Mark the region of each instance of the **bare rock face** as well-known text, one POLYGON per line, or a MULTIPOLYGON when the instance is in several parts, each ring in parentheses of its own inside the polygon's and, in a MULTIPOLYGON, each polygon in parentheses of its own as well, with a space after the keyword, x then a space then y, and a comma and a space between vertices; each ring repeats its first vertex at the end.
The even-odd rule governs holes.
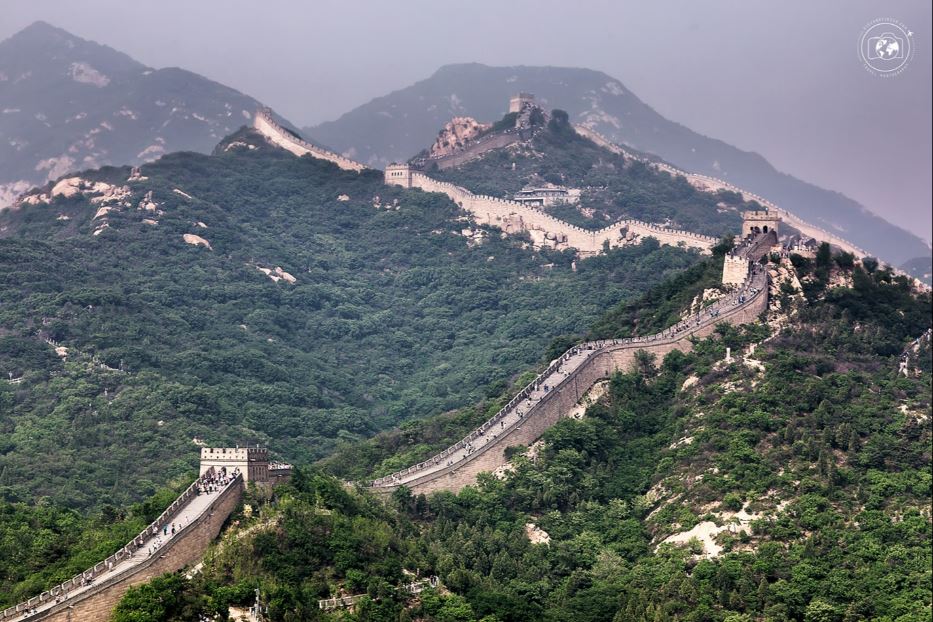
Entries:
POLYGON ((440 132, 430 150, 430 157, 440 157, 448 155, 460 150, 469 142, 491 127, 491 124, 484 124, 471 117, 455 117, 448 122, 440 132))
POLYGON ((183 234, 183 240, 188 244, 196 246, 201 246, 207 248, 208 250, 212 250, 210 243, 202 237, 194 234, 183 234))

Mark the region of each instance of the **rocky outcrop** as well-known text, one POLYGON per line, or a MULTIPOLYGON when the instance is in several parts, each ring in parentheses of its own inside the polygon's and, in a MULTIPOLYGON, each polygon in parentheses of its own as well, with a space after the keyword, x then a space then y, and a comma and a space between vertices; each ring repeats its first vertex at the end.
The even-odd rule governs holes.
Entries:
POLYGON ((184 234, 183 239, 187 244, 197 246, 203 246, 209 250, 213 250, 209 242, 209 241, 200 236, 193 234, 184 234))
POLYGON ((283 281, 290 284, 296 283, 297 279, 291 274, 283 270, 281 267, 277 266, 273 268, 268 268, 256 265, 257 269, 263 273, 275 282, 283 281))
POLYGON ((448 156, 462 149, 471 141, 491 127, 491 125, 480 123, 472 117, 455 117, 449 121, 439 133, 434 143, 429 150, 429 157, 434 158, 448 156))
POLYGON ((40 191, 25 195, 19 200, 18 205, 32 205, 49 204, 59 197, 70 198, 81 195, 88 199, 92 204, 105 205, 121 205, 129 208, 127 200, 130 195, 130 189, 126 186, 120 186, 98 181, 87 180, 80 177, 70 177, 59 180, 48 192, 40 191))

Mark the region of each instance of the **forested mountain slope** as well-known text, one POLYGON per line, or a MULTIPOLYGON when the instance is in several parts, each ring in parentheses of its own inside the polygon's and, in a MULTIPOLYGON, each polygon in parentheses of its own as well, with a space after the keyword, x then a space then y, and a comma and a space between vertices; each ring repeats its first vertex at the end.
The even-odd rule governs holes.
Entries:
POLYGON ((649 243, 571 265, 572 255, 533 250, 520 238, 502 239, 496 232, 472 229, 454 204, 442 196, 385 187, 380 172, 348 173, 311 158, 298 158, 270 146, 248 129, 224 142, 213 156, 175 153, 132 173, 129 168, 106 168, 51 183, 0 217, 0 488, 7 499, 43 498, 75 506, 124 505, 192 468, 198 457, 194 439, 214 446, 261 442, 285 459, 300 462, 326 455, 337 439, 358 439, 412 417, 441 413, 498 392, 511 375, 537 361, 545 345, 556 335, 580 331, 605 308, 696 262, 696 255, 649 243))
MULTIPOLYGON (((826 246, 813 261, 797 257, 769 266, 775 280, 769 323, 722 330, 718 338, 699 342, 691 354, 671 353, 663 361, 644 359, 636 370, 614 376, 582 418, 561 421, 529 452, 516 451, 512 472, 486 478, 456 496, 446 493, 414 498, 400 489, 387 505, 319 471, 302 470, 271 504, 252 497, 234 532, 217 546, 193 580, 171 575, 126 594, 115 620, 179 620, 251 601, 257 587, 271 620, 581 621, 624 621, 879 620, 922 621, 931 615, 930 345, 928 336, 912 343, 930 329, 931 294, 911 292, 907 281, 843 255, 832 259, 826 246), (316 601, 339 592, 366 595, 353 612, 323 613, 316 601), (413 598, 395 590, 415 573, 439 576, 442 587, 413 598), (906 347, 906 367, 898 365, 906 347)), ((629 335, 632 317, 647 325, 665 319, 655 300, 687 300, 704 285, 715 258, 693 270, 693 279, 668 281, 640 300, 614 309, 593 328, 593 335, 629 335)), ((361 457, 400 437, 385 435, 349 452, 361 457)))

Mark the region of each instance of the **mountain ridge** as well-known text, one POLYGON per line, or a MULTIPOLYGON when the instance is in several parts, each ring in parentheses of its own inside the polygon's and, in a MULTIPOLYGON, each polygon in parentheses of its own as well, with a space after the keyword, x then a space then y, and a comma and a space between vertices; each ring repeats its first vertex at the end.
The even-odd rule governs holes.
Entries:
POLYGON ((762 196, 810 222, 851 241, 895 265, 930 254, 930 247, 916 236, 888 222, 842 194, 826 190, 777 171, 760 154, 741 150, 717 139, 704 136, 676 122, 664 118, 613 77, 595 70, 558 67, 493 67, 475 63, 445 65, 429 77, 358 106, 335 120, 305 129, 311 135, 371 166, 382 166, 391 161, 404 161, 432 142, 437 130, 454 116, 470 116, 482 122, 498 119, 503 114, 502 103, 520 90, 533 92, 546 106, 568 110, 572 121, 594 129, 617 143, 655 155, 684 170, 720 178, 762 196))
POLYGON ((136 165, 175 151, 210 152, 218 142, 249 120, 262 103, 225 85, 179 67, 151 68, 110 47, 78 37, 62 29, 40 20, 0 43, 0 210, 10 205, 17 195, 69 172, 107 165, 136 165))

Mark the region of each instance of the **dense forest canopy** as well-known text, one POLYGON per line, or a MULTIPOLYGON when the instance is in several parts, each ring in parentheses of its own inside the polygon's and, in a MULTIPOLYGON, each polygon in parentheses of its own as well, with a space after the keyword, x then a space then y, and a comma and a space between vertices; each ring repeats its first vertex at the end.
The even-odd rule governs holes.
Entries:
MULTIPOLYGON (((271 497, 249 488, 224 537, 210 549, 198 573, 165 575, 128 591, 112 615, 116 622, 194 621, 219 616, 259 594, 271 621, 594 622, 681 620, 693 622, 927 620, 931 617, 931 351, 928 339, 910 343, 930 329, 931 294, 913 291, 906 279, 823 245, 815 257, 765 258, 776 282, 768 322, 728 328, 662 360, 642 356, 636 369, 607 378, 604 392, 579 419, 561 420, 532 448, 513 448, 511 472, 486 476, 457 494, 413 495, 403 487, 386 499, 345 483, 400 468, 449 443, 497 409, 540 366, 577 340, 653 333, 717 291, 725 242, 708 259, 650 241, 573 263, 573 254, 533 249, 522 237, 463 237, 464 215, 443 196, 385 187, 377 173, 344 173, 325 163, 272 150, 245 130, 223 143, 212 157, 178 153, 143 168, 127 205, 102 215, 90 196, 67 197, 4 214, 0 254, 0 362, 9 379, 0 388, 0 607, 42 590, 111 553, 154 516, 191 480, 195 438, 218 444, 259 440, 302 466, 271 497), (363 595, 354 610, 322 612, 317 600, 339 594, 363 595), (441 584, 413 598, 398 587, 429 575, 441 584), (185 233, 206 243, 185 244, 185 233)), ((729 196, 698 195, 681 181, 594 151, 554 117, 528 150, 490 156, 444 175, 467 186, 502 178, 498 193, 558 170, 561 183, 590 185, 608 161, 619 197, 647 192, 642 203, 603 202, 604 218, 631 216, 655 194, 658 214, 684 229, 702 220, 716 234, 734 225, 729 196), (487 168, 499 159, 520 173, 512 179, 487 168)), ((102 169, 86 177, 124 185, 128 169, 102 169)))
POLYGON ((697 261, 697 255, 650 242, 572 265, 572 253, 530 249, 527 241, 488 231, 482 239, 464 238, 465 217, 446 197, 384 186, 379 172, 347 173, 328 163, 275 150, 246 129, 226 141, 213 156, 178 152, 141 169, 142 180, 127 183, 128 168, 108 168, 82 175, 88 180, 129 187, 128 206, 101 209, 98 195, 85 192, 3 213, 0 246, 0 374, 13 382, 0 385, 0 495, 11 501, 46 497, 71 506, 126 505, 190 470, 198 458, 194 438, 217 446, 260 442, 288 461, 304 462, 325 456, 339 440, 361 439, 404 420, 448 411, 501 391, 512 375, 538 361, 546 344, 558 335, 579 333, 605 309, 697 261), (198 236, 211 247, 187 245, 182 236, 198 236), (277 267, 295 279, 273 282, 277 267))

